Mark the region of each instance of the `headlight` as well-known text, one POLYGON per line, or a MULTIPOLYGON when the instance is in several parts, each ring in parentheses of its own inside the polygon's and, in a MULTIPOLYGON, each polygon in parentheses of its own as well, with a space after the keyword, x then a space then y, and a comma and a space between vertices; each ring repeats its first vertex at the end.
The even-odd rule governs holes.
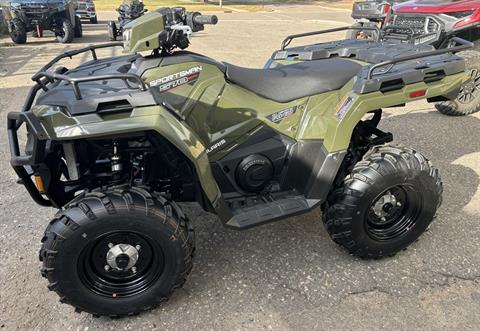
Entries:
POLYGON ((10 5, 13 9, 16 9, 20 7, 21 5, 22 4, 18 3, 11 2, 10 5))
POLYGON ((131 37, 132 30, 130 29, 126 29, 125 31, 124 29, 123 36, 123 40, 126 41, 130 41, 131 37))
POLYGON ((475 11, 476 10, 469 10, 471 11, 467 11, 455 12, 445 13, 445 15, 453 17, 457 19, 464 18, 472 15, 475 11))

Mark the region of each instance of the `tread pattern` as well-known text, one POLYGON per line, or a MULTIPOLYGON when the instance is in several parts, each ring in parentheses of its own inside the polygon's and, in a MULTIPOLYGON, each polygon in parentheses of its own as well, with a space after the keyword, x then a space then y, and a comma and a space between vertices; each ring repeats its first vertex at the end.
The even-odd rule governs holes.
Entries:
POLYGON ((25 44, 27 40, 27 34, 25 25, 22 21, 17 18, 14 18, 11 22, 12 25, 15 31, 15 33, 12 31, 10 34, 12 41, 16 44, 25 44))
POLYGON ((40 271, 42 276, 48 279, 48 290, 56 291, 60 298, 60 302, 74 306, 76 312, 85 311, 95 316, 99 315, 83 307, 77 307, 65 296, 57 291, 58 281, 55 271, 55 258, 64 241, 68 239, 74 232, 81 230, 83 222, 97 222, 97 214, 99 210, 94 202, 99 202, 107 213, 112 214, 120 212, 142 211, 147 215, 161 216, 164 224, 174 230, 171 240, 180 240, 184 256, 183 267, 177 279, 168 296, 162 297, 156 297, 156 303, 146 307, 131 307, 132 311, 121 315, 116 314, 108 315, 113 318, 135 315, 141 312, 153 309, 166 300, 175 289, 182 287, 193 267, 193 260, 195 249, 195 238, 194 231, 190 223, 177 204, 159 195, 152 196, 148 191, 138 188, 112 188, 105 191, 99 190, 82 194, 77 197, 55 215, 54 219, 49 223, 41 240, 42 244, 39 254, 39 258, 42 263, 40 271))
MULTIPOLYGON (((466 104, 461 103, 456 100, 451 100, 440 102, 435 104, 436 109, 441 113, 448 116, 464 116, 476 113, 476 112, 480 111, 480 94, 471 102, 466 104)), ((460 52, 457 54, 464 59, 466 63, 466 67, 473 70, 480 71, 480 50, 478 41, 475 42, 476 46, 474 50, 469 50, 460 52)))
POLYGON ((72 23, 68 19, 64 18, 62 20, 62 29, 64 28, 67 30, 63 33, 66 34, 62 37, 58 35, 57 36, 57 40, 61 43, 70 43, 73 41, 75 33, 72 23))
POLYGON ((352 233, 352 226, 357 208, 358 202, 365 193, 365 188, 371 186, 385 174, 395 172, 404 172, 414 169, 427 173, 430 177, 434 179, 438 197, 437 209, 440 205, 443 188, 440 176, 438 170, 432 166, 431 162, 421 154, 412 149, 402 147, 387 145, 380 145, 372 148, 366 153, 361 161, 357 163, 350 174, 345 178, 343 186, 334 190, 329 196, 323 216, 323 221, 328 233, 334 242, 347 249, 349 253, 358 257, 368 259, 376 259, 394 255, 399 251, 389 252, 384 252, 380 251, 375 253, 369 252, 362 247, 362 243, 356 242, 352 233))

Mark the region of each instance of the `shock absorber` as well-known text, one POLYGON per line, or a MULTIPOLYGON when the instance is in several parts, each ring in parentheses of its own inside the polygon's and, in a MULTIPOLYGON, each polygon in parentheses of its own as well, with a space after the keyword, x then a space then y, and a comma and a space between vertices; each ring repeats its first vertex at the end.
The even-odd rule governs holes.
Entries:
POLYGON ((113 142, 113 154, 111 158, 110 157, 111 163, 111 167, 112 173, 116 174, 122 171, 123 167, 122 168, 121 157, 118 153, 118 143, 115 139, 113 142))

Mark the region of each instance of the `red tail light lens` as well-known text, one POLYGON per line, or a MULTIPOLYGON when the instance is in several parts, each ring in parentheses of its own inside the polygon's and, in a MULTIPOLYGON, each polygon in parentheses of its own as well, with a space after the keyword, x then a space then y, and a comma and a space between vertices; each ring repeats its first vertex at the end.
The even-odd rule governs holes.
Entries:
POLYGON ((390 4, 385 4, 383 7, 383 12, 384 14, 388 14, 390 12, 390 8, 391 8, 390 4))
POLYGON ((424 89, 420 90, 419 90, 411 92, 409 95, 410 98, 415 98, 422 97, 426 95, 426 90, 424 89))

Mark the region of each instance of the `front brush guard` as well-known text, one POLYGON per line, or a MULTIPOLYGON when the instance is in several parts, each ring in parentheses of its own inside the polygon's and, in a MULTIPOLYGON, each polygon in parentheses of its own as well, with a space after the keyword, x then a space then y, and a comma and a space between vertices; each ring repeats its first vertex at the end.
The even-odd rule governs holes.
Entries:
POLYGON ((12 112, 7 115, 7 127, 11 158, 10 162, 14 170, 17 174, 19 178, 19 183, 23 184, 35 202, 43 206, 53 206, 52 202, 44 198, 30 177, 34 174, 32 167, 41 164, 45 156, 46 144, 48 140, 48 136, 37 117, 30 111, 24 112, 12 112), (17 132, 25 122, 28 131, 31 135, 32 139, 32 149, 30 154, 26 155, 21 155, 17 132))
MULTIPOLYGON (((47 85, 57 80, 67 80, 75 90, 77 98, 82 98, 77 84, 85 81, 96 80, 89 77, 85 79, 72 79, 68 77, 65 79, 63 75, 50 73, 46 71, 63 58, 71 58, 76 55, 87 52, 91 52, 93 60, 97 60, 96 49, 102 48, 123 46, 120 42, 86 47, 78 50, 68 51, 57 56, 40 69, 31 79, 36 82, 29 92, 21 112, 10 112, 7 116, 7 127, 11 158, 10 162, 19 179, 19 183, 23 184, 36 203, 45 206, 54 206, 53 202, 42 195, 30 177, 35 174, 33 169, 42 165, 46 152, 46 148, 49 137, 47 133, 38 119, 31 110, 34 101, 37 95, 40 90, 48 90, 47 85), (31 143, 31 149, 28 154, 22 155, 20 149, 17 132, 24 123, 27 131, 30 135, 31 143)), ((127 75, 120 77, 118 75, 110 77, 101 77, 96 79, 123 79, 127 85, 127 80, 132 79, 136 80, 137 77, 131 77, 127 75)), ((139 88, 146 88, 143 84, 139 88)))

